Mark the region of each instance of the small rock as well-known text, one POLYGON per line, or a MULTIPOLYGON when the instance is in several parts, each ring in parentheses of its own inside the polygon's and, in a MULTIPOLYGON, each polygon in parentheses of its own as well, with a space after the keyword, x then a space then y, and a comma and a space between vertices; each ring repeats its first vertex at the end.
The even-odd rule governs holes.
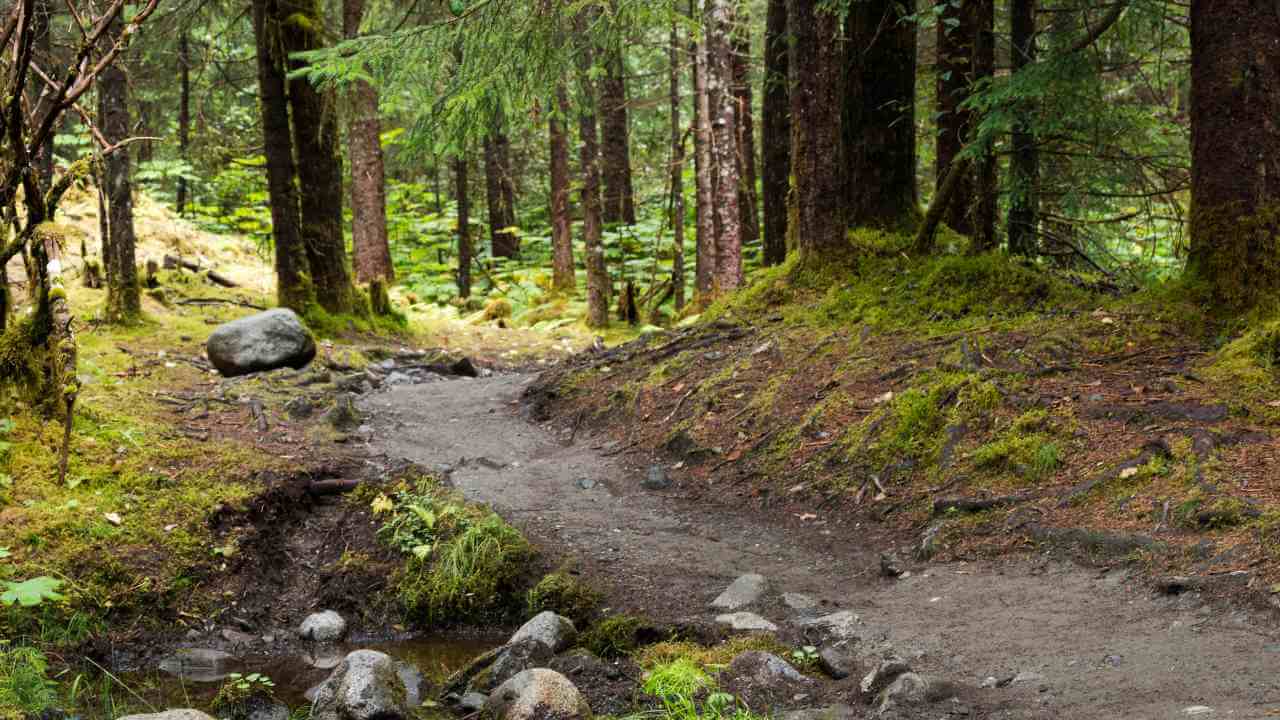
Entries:
POLYGON ((111 525, 119 527, 122 523, 122 518, 118 513, 110 512, 104 514, 104 517, 111 525))
POLYGON ((410 385, 414 383, 414 379, 410 376, 404 373, 398 372, 391 372, 385 379, 385 385, 391 387, 397 386, 410 385))
POLYGON ((576 483, 579 488, 585 490, 590 490, 596 487, 597 483, 594 479, 588 478, 581 478, 576 483))
POLYGON ((326 610, 309 616, 300 624, 299 633, 303 639, 321 642, 337 642, 345 636, 347 629, 347 623, 337 612, 326 610))
POLYGON ((852 659, 845 653, 833 647, 823 647, 818 654, 818 667, 826 674, 833 679, 840 680, 847 678, 852 674, 852 659))
POLYGON ((979 687, 984 689, 995 688, 999 686, 999 680, 994 676, 988 676, 980 682, 979 687))
POLYGON ((883 552, 880 556, 880 572, 883 577, 890 578, 897 578, 905 574, 900 561, 892 554, 883 552))
POLYGON ((310 714, 311 720, 404 720, 410 717, 405 688, 396 670, 394 661, 384 653, 368 650, 358 650, 347 655, 326 681, 317 690, 310 714))
POLYGON ((747 574, 738 578, 711 603, 712 609, 725 610, 736 610, 753 604, 758 601, 767 589, 767 580, 760 574, 747 574))
POLYGON ((777 626, 773 623, 758 615, 747 612, 738 612, 734 613, 718 615, 715 619, 717 623, 728 626, 734 630, 741 631, 762 631, 773 632, 778 630, 777 626))
POLYGON ((469 714, 481 711, 488 700, 488 696, 481 693, 473 692, 469 692, 462 696, 458 701, 456 706, 459 711, 464 714, 469 714))
POLYGON ((485 714, 494 720, 591 720, 592 713, 585 699, 572 682, 557 672, 545 669, 532 669, 521 673, 502 684, 487 700, 484 707, 485 714))
POLYGON ((926 561, 932 558, 936 553, 938 549, 938 539, 946 524, 946 520, 941 520, 932 524, 925 529, 921 535, 921 540, 916 552, 917 560, 926 561))
POLYGON ((878 711, 882 714, 895 705, 902 702, 917 702, 925 699, 929 689, 929 683, 918 674, 909 671, 900 674, 880 693, 878 711))
POLYGON ((489 665, 478 672, 471 680, 468 690, 489 693, 510 679, 527 670, 545 666, 555 657, 549 645, 542 641, 531 637, 527 637, 500 648, 489 665))
POLYGON ((361 416, 355 405, 355 396, 350 393, 344 393, 336 396, 334 406, 325 415, 325 419, 336 431, 347 432, 361 424, 361 416))
POLYGON ((469 357, 464 357, 452 363, 449 367, 449 371, 454 375, 474 378, 479 377, 479 372, 469 357))
POLYGON ((287 402, 284 406, 284 408, 289 417, 295 421, 309 418, 315 413, 315 406, 307 397, 295 397, 287 402))
POLYGON ((1200 705, 1185 707, 1182 711, 1183 715, 1193 716, 1197 716, 1213 714, 1214 710, 1212 707, 1200 705))
POLYGON ((316 342, 295 312, 283 308, 277 308, 226 323, 215 329, 206 343, 206 352, 209 360, 223 376, 230 377, 285 367, 299 369, 306 366, 316 355, 316 342))
POLYGON ((223 628, 220 633, 221 637, 226 641, 238 645, 250 645, 255 643, 257 638, 246 633, 230 628, 223 628))
POLYGON ((811 610, 819 606, 818 601, 812 597, 804 594, 788 592, 783 594, 782 598, 784 605, 791 609, 800 611, 811 610))
POLYGON ((174 709, 161 712, 148 714, 139 714, 123 716, 118 720, 215 720, 212 717, 200 711, 192 709, 174 709))
POLYGON ((654 464, 649 466, 645 479, 641 482, 643 489, 654 490, 663 490, 671 487, 671 481, 663 466, 659 464, 654 464))
POLYGON ((849 641, 857 638, 861 622, 859 617, 851 611, 840 611, 801 622, 801 627, 815 629, 838 641, 849 641))
POLYGON ((775 686, 779 684, 811 685, 814 681, 802 674, 782 658, 770 653, 759 651, 748 651, 740 654, 732 660, 726 671, 727 676, 741 680, 748 680, 760 686, 775 686))
POLYGON ((1047 678, 1042 674, 1036 672, 1026 671, 1015 675, 1012 682, 1015 684, 1030 683, 1035 683, 1044 681, 1047 678))
POLYGON ((889 685, 897 676, 911 671, 910 665, 904 660, 897 657, 882 660, 877 667, 866 674, 860 682, 860 689, 866 695, 874 695, 889 685))
POLYGON ((537 615, 522 626, 509 640, 509 644, 515 644, 528 640, 535 640, 544 644, 554 653, 558 653, 570 647, 577 638, 577 632, 574 625, 570 620, 551 611, 545 611, 537 615))

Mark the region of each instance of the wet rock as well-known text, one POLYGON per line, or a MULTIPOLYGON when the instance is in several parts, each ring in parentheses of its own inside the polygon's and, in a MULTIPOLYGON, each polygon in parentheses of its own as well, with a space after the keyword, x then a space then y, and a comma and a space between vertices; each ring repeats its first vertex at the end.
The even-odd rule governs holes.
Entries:
POLYGON ((760 574, 747 574, 738 578, 711 603, 712 609, 725 610, 737 610, 756 603, 767 590, 767 579, 760 574))
POLYGON ((918 674, 909 671, 900 674, 886 687, 881 691, 878 697, 878 712, 882 713, 899 704, 920 702, 926 699, 930 688, 928 681, 918 674))
POLYGON ((249 701, 244 714, 244 720, 289 720, 290 716, 289 708, 282 704, 266 698, 254 698, 249 701))
POLYGON ((321 642, 337 642, 345 636, 347 629, 347 624, 344 618, 336 612, 331 610, 326 610, 311 615, 304 619, 299 628, 299 634, 303 639, 321 642))
POLYGON ((347 432, 361 424, 361 416, 355 405, 355 396, 349 392, 336 396, 334 405, 325 415, 325 419, 336 431, 347 432))
POLYGON ((414 708, 421 706, 424 701, 423 691, 426 681, 424 676, 414 665, 398 660, 395 664, 396 672, 405 688, 406 694, 406 701, 409 707, 414 708))
POLYGON ((488 700, 488 696, 481 693, 472 692, 464 695, 459 699, 456 705, 457 710, 464 714, 471 714, 481 711, 488 700))
POLYGON ((810 709, 796 710, 782 714, 782 720, 856 720, 862 717, 862 713, 847 705, 834 705, 829 707, 810 709))
POLYGON ((889 686, 892 681, 900 675, 911 671, 910 665, 904 660, 896 657, 883 660, 872 670, 865 675, 860 683, 860 688, 864 695, 878 695, 880 691, 889 686))
POLYGON ((789 663, 777 655, 761 651, 747 651, 736 656, 725 671, 726 676, 740 681, 745 680, 762 685, 790 684, 795 685, 811 685, 813 681, 798 671, 789 663))
POLYGON ((547 646, 553 653, 558 653, 570 647, 577 638, 577 630, 569 619, 550 611, 546 611, 537 615, 522 626, 509 640, 509 644, 515 644, 528 640, 532 640, 540 642, 547 646))
POLYGON ((774 632, 778 629, 775 624, 760 616, 749 612, 738 612, 729 614, 723 614, 716 617, 716 623, 729 626, 732 630, 743 631, 761 631, 774 632))
POLYGON ((807 620, 800 623, 801 627, 807 630, 816 631, 829 639, 837 641, 849 641, 857 638, 861 623, 860 617, 850 611, 838 611, 838 612, 807 620))
POLYGON ((318 689, 311 710, 311 720, 402 720, 410 716, 405 687, 398 674, 393 660, 384 653, 368 650, 359 650, 349 654, 318 689))
POLYGON ((315 411, 315 405, 308 398, 302 397, 295 397, 287 402, 284 407, 287 414, 292 420, 303 420, 311 417, 315 411))
POLYGON ((649 465, 645 478, 641 484, 644 489, 651 490, 663 490, 669 488, 672 484, 670 479, 663 466, 658 464, 649 465))
POLYGON ((279 308, 235 320, 220 326, 213 331, 206 344, 206 352, 209 360, 223 376, 230 377, 285 367, 299 369, 306 366, 316 355, 316 342, 294 311, 279 308))
POLYGON ((550 647, 541 641, 531 638, 526 638, 509 644, 500 649, 486 668, 475 674, 470 684, 469 690, 490 693, 508 680, 527 670, 545 666, 551 661, 554 655, 550 647))
POLYGON ((517 675, 501 685, 488 699, 484 707, 485 714, 494 720, 590 720, 592 713, 585 699, 572 682, 557 672, 545 669, 531 669, 517 675))
POLYGON ((344 392, 361 394, 368 391, 370 383, 365 373, 358 373, 342 377, 335 381, 334 385, 337 390, 344 392))
POLYGON ((156 713, 128 715, 118 719, 120 720, 215 720, 212 717, 198 710, 190 709, 174 709, 156 713))
POLYGON ((391 372, 385 379, 385 385, 391 387, 409 385, 414 384, 414 378, 407 374, 400 372, 391 372))
POLYGON ((850 676, 853 671, 853 665, 852 658, 846 653, 836 647, 824 647, 818 653, 818 666, 823 673, 836 680, 841 680, 850 676))
POLYGON ((469 357, 463 357, 449 365, 448 369, 451 374, 458 376, 474 378, 479 377, 479 372, 469 357))
POLYGON ((159 665, 160 669, 166 673, 197 682, 216 682, 226 677, 237 660, 235 656, 219 650, 196 648, 179 649, 172 655, 162 660, 159 665))

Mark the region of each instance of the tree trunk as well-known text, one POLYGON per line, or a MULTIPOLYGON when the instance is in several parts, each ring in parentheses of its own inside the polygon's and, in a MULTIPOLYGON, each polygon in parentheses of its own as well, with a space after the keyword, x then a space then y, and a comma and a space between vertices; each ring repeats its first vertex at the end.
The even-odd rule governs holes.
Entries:
MULTIPOLYGON (((103 255, 108 290, 105 315, 109 322, 126 323, 135 320, 142 313, 136 265, 130 153, 126 149, 109 154, 103 161, 104 174, 102 190, 106 206, 105 219, 106 227, 102 237, 103 255)), ((104 69, 97 79, 100 130, 107 141, 113 144, 123 141, 130 135, 128 79, 120 60, 104 69)), ((118 42, 124 27, 122 19, 116 18, 108 33, 109 42, 118 42)))
POLYGON ((549 116, 550 161, 550 210, 552 230, 553 258, 553 283, 556 290, 571 293, 575 290, 576 283, 569 206, 570 184, 569 151, 569 138, 564 123, 569 114, 567 93, 561 85, 556 92, 555 106, 549 116))
MULTIPOLYGON (((52 50, 51 11, 52 0, 34 0, 31 29, 34 40, 34 58, 44 68, 51 69, 56 67, 52 50)), ((39 185, 47 190, 52 184, 54 168, 53 143, 52 138, 40 147, 32 161, 33 166, 40 180, 39 185)), ((43 90, 43 81, 37 78, 32 81, 34 90, 32 97, 38 98, 43 90)))
POLYGON ((495 114, 492 131, 484 140, 484 152, 487 201, 492 257, 515 258, 519 251, 519 237, 512 229, 516 224, 514 209, 514 184, 512 178, 510 160, 510 141, 504 130, 504 123, 500 114, 495 114))
POLYGON ((785 261, 787 250, 787 194, 789 189, 791 166, 791 141, 786 0, 768 0, 764 49, 765 75, 763 88, 762 187, 763 195, 764 235, 763 260, 765 265, 776 265, 785 261))
MULTIPOLYGON (((381 128, 378 91, 365 80, 357 80, 349 90, 348 146, 351 166, 352 239, 355 275, 358 282, 371 283, 376 280, 394 280, 394 272, 388 243, 384 162, 381 144, 381 128)), ((348 39, 358 38, 365 7, 365 0, 344 0, 343 9, 344 36, 348 39)))
POLYGON ((1187 269, 1208 286, 1214 302, 1224 307, 1242 307, 1274 292, 1280 284, 1280 121, 1280 57, 1275 45, 1280 35, 1280 14, 1273 4, 1262 4, 1252 0, 1193 0, 1191 7, 1191 130, 1192 180, 1191 243, 1187 269))
POLYGON ((820 262, 829 255, 842 253, 848 247, 842 203, 832 200, 840 197, 844 187, 840 148, 841 138, 841 53, 838 34, 839 20, 837 15, 827 9, 824 0, 790 0, 788 26, 792 40, 789 59, 792 142, 792 176, 794 184, 790 194, 788 231, 795 238, 787 245, 797 248, 807 264, 820 262))
POLYGON ((669 86, 671 149, 671 220, 673 235, 672 283, 674 306, 678 312, 685 305, 684 232, 685 208, 683 176, 684 168, 684 146, 680 114, 680 60, 682 55, 678 25, 673 22, 670 37, 669 60, 669 86))
POLYGON ((288 115, 284 51, 279 39, 279 11, 276 0, 254 0, 252 15, 256 45, 259 86, 259 102, 263 133, 277 280, 277 303, 301 313, 315 300, 310 278, 309 260, 301 230, 293 151, 293 144, 288 115))
MULTIPOLYGON (((972 138, 979 118, 975 112, 962 106, 970 97, 973 84, 992 75, 994 63, 993 37, 994 7, 991 0, 961 0, 959 5, 947 4, 937 30, 938 53, 936 95, 937 130, 935 164, 935 188, 940 188, 957 156, 972 138)), ((974 249, 989 249, 994 243, 995 187, 994 159, 988 151, 983 161, 968 164, 965 173, 958 180, 949 205, 943 209, 943 220, 955 231, 970 236, 974 249)))
POLYGON ((460 298, 469 298, 471 293, 472 243, 470 233, 470 202, 468 188, 468 168, 465 156, 460 154, 454 157, 452 162, 454 174, 458 240, 458 267, 456 280, 460 298))
POLYGON ((710 109, 706 78, 706 43, 694 44, 693 82, 694 86, 694 127, 696 198, 696 237, 695 288, 698 296, 709 297, 713 288, 716 264, 716 224, 713 203, 714 190, 710 109))
MULTIPOLYGON (((1008 249, 1011 254, 1027 256, 1035 254, 1039 209, 1039 161, 1036 141, 1031 129, 1031 116, 1035 111, 1034 104, 1024 100, 1015 107, 1016 118, 1012 134, 1012 155, 1010 161, 1011 180, 1008 219, 1008 249)), ((1013 72, 1017 72, 1035 62, 1037 52, 1035 42, 1035 0, 1011 0, 1011 53, 1013 72)))
POLYGON ((849 225, 897 229, 912 225, 917 217, 914 90, 916 59, 916 25, 907 19, 914 11, 914 0, 869 0, 852 4, 846 23, 846 71, 843 116, 843 149, 848 159, 845 192, 849 225))
POLYGON ((746 18, 742 18, 739 27, 735 30, 732 51, 733 92, 735 103, 735 117, 740 180, 739 206, 743 246, 754 246, 760 239, 759 202, 757 191, 757 170, 753 105, 754 98, 749 76, 751 55, 751 45, 746 26, 746 18))
POLYGON ((629 143, 629 126, 624 54, 621 46, 616 46, 608 51, 604 75, 600 83, 601 124, 603 175, 603 220, 607 225, 620 223, 631 225, 636 224, 636 216, 629 143))
POLYGON ((742 283, 742 232, 739 196, 741 189, 737 152, 738 133, 735 120, 736 104, 732 86, 731 36, 735 25, 733 0, 709 0, 707 18, 707 44, 708 48, 707 85, 708 94, 716 101, 712 117, 714 169, 716 174, 715 187, 715 208, 719 222, 716 241, 716 267, 714 288, 716 293, 736 290, 742 283))
MULTIPOLYGON (((356 309, 354 288, 348 269, 342 214, 343 204, 342 165, 340 154, 335 98, 331 92, 321 93, 305 76, 288 79, 288 93, 297 163, 301 220, 317 302, 327 311, 334 314, 347 314, 356 309)), ((322 48, 323 20, 318 0, 286 0, 280 4, 281 39, 288 54, 322 48)), ((304 68, 306 63, 290 57, 290 68, 294 71, 304 68)))
MULTIPOLYGON (((184 25, 180 30, 178 45, 178 59, 180 82, 178 117, 178 150, 180 159, 189 162, 190 128, 190 69, 191 61, 189 41, 189 29, 184 25)), ((176 211, 179 216, 183 215, 186 209, 188 190, 186 178, 180 175, 177 180, 176 197, 176 211)))
POLYGON ((577 17, 577 31, 580 36, 577 75, 579 88, 578 111, 580 142, 580 162, 583 179, 581 194, 581 204, 584 223, 583 233, 587 282, 587 326, 592 327, 604 327, 608 325, 609 288, 611 283, 605 261, 602 237, 600 154, 596 112, 599 102, 594 82, 591 77, 594 51, 590 41, 585 39, 590 10, 583 10, 577 17))

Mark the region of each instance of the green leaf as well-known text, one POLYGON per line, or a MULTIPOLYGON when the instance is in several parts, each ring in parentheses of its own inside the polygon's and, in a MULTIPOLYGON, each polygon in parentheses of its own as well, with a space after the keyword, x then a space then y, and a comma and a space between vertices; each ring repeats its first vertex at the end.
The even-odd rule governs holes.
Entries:
POLYGON ((4 583, 6 590, 0 597, 0 604, 10 606, 17 604, 26 607, 35 607, 46 601, 55 601, 65 599, 57 590, 64 584, 59 580, 46 576, 41 576, 18 583, 8 582, 4 583))

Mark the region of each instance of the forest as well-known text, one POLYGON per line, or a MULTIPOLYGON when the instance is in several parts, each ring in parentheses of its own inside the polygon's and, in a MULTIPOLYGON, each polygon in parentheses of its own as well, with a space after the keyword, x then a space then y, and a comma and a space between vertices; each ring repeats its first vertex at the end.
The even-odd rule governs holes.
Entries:
POLYGON ((0 11, 0 711, 0 720, 400 720, 453 717, 499 720, 1170 717, 1280 714, 1280 688, 1263 660, 1280 642, 1280 210, 1280 4, 1246 0, 7 0, 0 11))

